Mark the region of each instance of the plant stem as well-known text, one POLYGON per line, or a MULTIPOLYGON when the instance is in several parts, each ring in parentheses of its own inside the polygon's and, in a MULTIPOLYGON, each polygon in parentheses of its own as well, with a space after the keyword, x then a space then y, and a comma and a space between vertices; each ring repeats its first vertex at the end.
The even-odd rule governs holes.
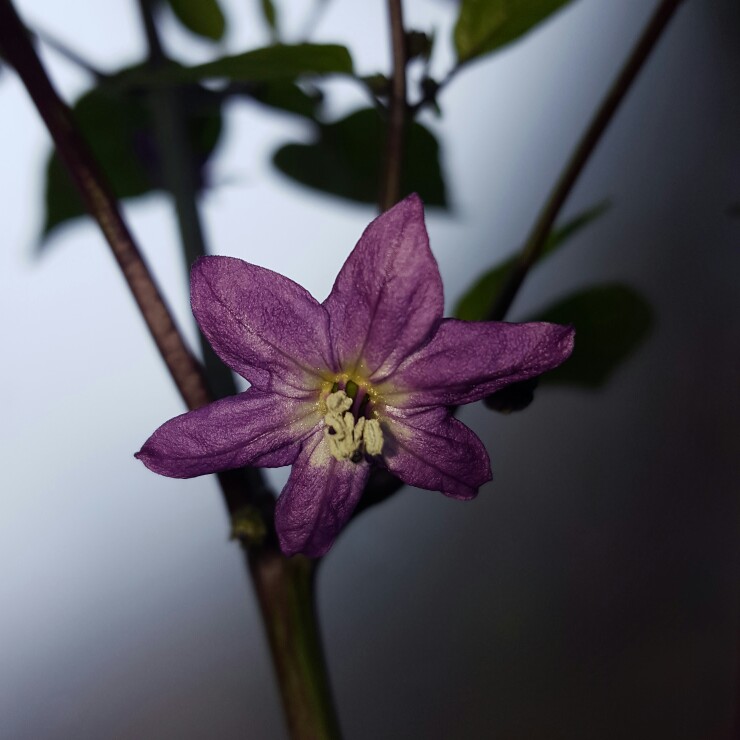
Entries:
POLYGON ((662 0, 652 16, 624 65, 602 101, 593 118, 577 145, 534 224, 531 232, 497 299, 489 318, 493 320, 502 320, 506 315, 529 271, 539 258, 560 211, 577 180, 617 110, 682 0, 662 0))
MULTIPOLYGON (((298 740, 339 737, 313 604, 313 564, 303 558, 286 559, 278 550, 272 523, 274 500, 260 478, 245 478, 245 471, 227 471, 218 476, 225 503, 231 516, 233 532, 245 551, 272 647, 292 736, 298 740)), ((161 354, 188 408, 198 408, 211 400, 200 365, 187 348, 125 223, 109 186, 77 128, 70 111, 56 93, 35 52, 28 35, 10 0, 0 0, 0 50, 21 78, 55 142, 57 149, 89 211, 103 231, 161 354)))
MULTIPOLYGON (((264 531, 265 542, 257 544, 259 537, 242 537, 241 527, 257 512, 248 505, 235 511, 231 508, 233 533, 243 546, 269 642, 290 734, 296 740, 339 737, 338 723, 332 700, 314 604, 314 563, 304 558, 285 558, 276 546, 273 526, 267 531, 264 520, 272 521, 271 515, 257 522, 258 532, 264 531)), ((181 237, 188 265, 207 252, 198 210, 195 162, 186 129, 181 89, 166 87, 151 94, 152 111, 163 167, 164 181, 174 200, 181 237)), ((208 378, 217 397, 234 394, 236 390, 230 371, 215 354, 201 333, 201 340, 208 378)), ((156 67, 168 63, 158 35, 151 0, 138 0, 149 46, 150 65, 156 67)), ((248 468, 244 471, 255 480, 260 490, 265 489, 260 469, 248 468)))
POLYGON ((406 43, 401 0, 388 0, 388 6, 391 34, 393 64, 387 126, 385 156, 380 192, 379 205, 381 212, 388 210, 399 200, 401 189, 401 178, 403 166, 405 132, 408 109, 406 86, 406 66, 407 62, 406 43))
MULTIPOLYGON (((181 241, 183 246, 187 272, 197 258, 207 253, 198 206, 197 170, 188 136, 180 89, 165 86, 152 91, 149 95, 157 146, 160 157, 163 184, 173 198, 181 241)), ((222 398, 236 393, 236 387, 230 370, 217 356, 200 330, 198 334, 208 382, 214 398, 222 398)), ((139 0, 140 11, 147 39, 149 51, 149 64, 153 69, 167 64, 168 60, 162 48, 154 20, 152 0, 139 0)))
POLYGON ((107 76, 77 52, 49 33, 36 27, 35 29, 29 29, 30 33, 38 38, 42 42, 72 63, 82 69, 97 80, 103 79, 107 76))
POLYGON ((55 142, 57 150, 88 210, 98 223, 120 267, 159 351, 183 399, 189 408, 198 408, 210 400, 201 367, 188 349, 138 248, 122 217, 114 196, 86 144, 79 134, 69 109, 58 96, 45 72, 28 35, 10 0, 0 0, 0 48, 6 59, 15 69, 28 91, 55 142))
MULTIPOLYGON (((202 367, 187 347, 146 263, 123 218, 111 188, 78 129, 70 110, 57 94, 34 49, 28 32, 16 12, 11 0, 0 0, 0 49, 8 63, 13 66, 33 100, 53 139, 60 157, 89 212, 101 228, 159 351, 182 398, 189 409, 199 408, 212 400, 202 367)), ((233 515, 249 507, 257 508, 261 516, 270 516, 271 496, 261 481, 240 471, 228 471, 218 476, 228 510, 233 515), (252 488, 245 488, 246 481, 252 488)))
POLYGON ((278 677, 290 735, 293 740, 337 740, 341 736, 328 679, 315 607, 315 574, 316 562, 301 556, 286 558, 277 550, 263 552, 258 560, 250 556, 249 563, 253 580, 261 608, 278 677))
MULTIPOLYGON (((603 101, 555 185, 509 277, 502 290, 489 318, 493 320, 503 320, 526 277, 530 269, 539 257, 561 208, 599 140, 635 78, 682 0, 662 0, 629 57, 603 101)), ((371 476, 355 515, 363 510, 383 501, 401 488, 404 484, 386 471, 376 469, 371 476)))

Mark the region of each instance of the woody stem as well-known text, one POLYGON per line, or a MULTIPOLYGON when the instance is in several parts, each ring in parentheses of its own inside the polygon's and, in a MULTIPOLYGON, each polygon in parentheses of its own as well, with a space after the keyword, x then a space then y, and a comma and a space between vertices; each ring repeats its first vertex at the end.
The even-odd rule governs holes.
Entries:
MULTIPOLYGON (((296 740, 315 738, 333 740, 340 736, 331 698, 313 602, 314 564, 302 558, 287 559, 278 550, 271 521, 274 500, 260 480, 246 482, 243 471, 229 471, 218 476, 225 502, 237 536, 245 550, 273 653, 292 737, 296 740), (242 533, 250 522, 253 530, 263 530, 263 541, 257 542, 242 533)), ((80 133, 70 110, 57 94, 34 49, 27 31, 10 0, 0 0, 0 52, 8 63, 13 66, 32 98, 56 145, 59 155, 90 214, 100 226, 170 374, 188 408, 199 408, 211 400, 201 366, 189 350, 123 218, 111 188, 80 133)))
POLYGON ((401 192, 401 178, 403 169, 404 147, 408 109, 406 85, 406 68, 407 62, 406 41, 401 0, 388 0, 388 6, 391 34, 393 66, 386 132, 386 141, 379 204, 381 213, 388 210, 399 200, 401 192))

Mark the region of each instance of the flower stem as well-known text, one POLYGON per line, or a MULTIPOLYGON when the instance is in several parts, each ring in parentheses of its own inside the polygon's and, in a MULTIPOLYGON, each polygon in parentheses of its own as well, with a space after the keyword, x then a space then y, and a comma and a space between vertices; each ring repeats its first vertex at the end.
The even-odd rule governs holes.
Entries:
POLYGON ((389 105, 384 164, 380 192, 379 205, 381 212, 388 210, 400 199, 401 179, 403 166, 405 133, 408 110, 406 83, 406 68, 407 62, 406 41, 401 0, 388 0, 388 5, 391 33, 393 67, 389 105))
POLYGON ((493 320, 501 320, 505 317, 529 271, 539 258, 560 211, 577 180, 639 72, 650 55, 682 0, 662 0, 655 11, 577 145, 534 224, 529 236, 498 297, 489 317, 493 320))
POLYGON ((286 558, 276 549, 249 554, 248 561, 264 620, 278 678, 290 736, 294 740, 338 740, 341 736, 328 678, 315 607, 315 574, 316 562, 301 556, 286 558))

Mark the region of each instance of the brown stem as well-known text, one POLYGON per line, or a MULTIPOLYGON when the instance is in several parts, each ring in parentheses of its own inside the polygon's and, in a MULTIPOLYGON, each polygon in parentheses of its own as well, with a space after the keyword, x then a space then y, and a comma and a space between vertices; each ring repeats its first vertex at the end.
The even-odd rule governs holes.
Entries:
POLYGON ((536 221, 521 253, 498 297, 489 317, 493 320, 503 320, 529 271, 539 258, 558 215, 573 187, 617 110, 682 0, 662 0, 658 6, 621 70, 600 105, 553 189, 536 221))
MULTIPOLYGON (((160 292, 123 218, 111 189, 87 145, 79 133, 70 110, 55 91, 34 49, 27 31, 9 0, 0 0, 0 50, 9 64, 13 66, 30 94, 56 145, 58 153, 89 212, 101 228, 159 351, 188 409, 199 408, 212 400, 200 364, 188 349, 160 292)), ((228 471, 218 476, 226 504, 232 517, 257 506, 266 517, 270 517, 271 497, 264 485, 249 471, 228 471)))
MULTIPOLYGON (((628 59, 602 103, 557 182, 524 247, 489 317, 492 321, 504 319, 529 270, 538 258, 560 210, 584 166, 632 83, 682 0, 663 0, 652 17, 628 59)), ((371 476, 356 513, 384 500, 401 488, 404 483, 386 471, 378 469, 371 476)))
MULTIPOLYGON (((249 504, 245 506, 237 480, 230 488, 231 477, 243 471, 231 471, 221 476, 231 514, 233 534, 244 546, 252 582, 255 589, 269 642, 290 735, 296 740, 339 737, 338 723, 332 700, 314 604, 314 564, 304 558, 287 559, 279 552, 271 525, 270 499, 265 495, 262 509, 249 504), (230 501, 232 490, 237 496, 230 501)), ((206 251, 197 206, 197 196, 192 165, 192 154, 183 124, 182 102, 178 90, 165 88, 152 93, 151 99, 154 121, 163 162, 164 181, 174 200, 180 232, 188 263, 206 251)), ((157 31, 151 0, 138 0, 149 47, 150 64, 157 66, 167 62, 157 31)), ((203 344, 208 380, 218 396, 232 394, 236 391, 229 371, 214 354, 209 364, 210 344, 203 344)), ((252 492, 264 490, 264 482, 258 469, 250 468, 245 471, 250 478, 248 488, 252 492)))
POLYGON ((87 146, 79 134, 69 109, 55 91, 32 45, 27 31, 9 0, 0 0, 0 48, 7 61, 14 67, 27 89, 55 142, 57 150, 88 210, 98 223, 117 261, 156 344, 185 403, 192 409, 202 406, 210 400, 200 365, 187 347, 140 252, 123 219, 111 190, 87 146))
POLYGON ((385 154, 379 201, 380 212, 388 210, 400 199, 401 177, 403 165, 405 132, 408 109, 406 86, 406 67, 407 61, 405 33, 403 23, 402 5, 401 0, 388 0, 388 7, 391 31, 393 66, 387 125, 385 154))

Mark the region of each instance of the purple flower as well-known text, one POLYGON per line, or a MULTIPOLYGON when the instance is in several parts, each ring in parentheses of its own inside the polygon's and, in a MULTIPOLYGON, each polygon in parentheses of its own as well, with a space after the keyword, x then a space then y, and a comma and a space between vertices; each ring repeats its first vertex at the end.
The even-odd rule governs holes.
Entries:
POLYGON ((247 391, 173 418, 156 430, 136 456, 153 472, 180 479, 248 465, 265 467, 294 466, 276 507, 276 526, 282 551, 316 557, 326 553, 357 504, 373 464, 381 465, 408 484, 460 499, 472 499, 481 485, 491 479, 489 456, 479 438, 450 414, 449 406, 473 402, 511 383, 538 375, 561 364, 573 351, 573 328, 545 323, 514 324, 443 319, 443 291, 439 270, 429 247, 421 200, 413 194, 371 223, 341 269, 329 297, 321 305, 307 291, 286 277, 231 257, 200 258, 191 269, 191 305, 198 324, 222 361, 252 383, 247 391))

